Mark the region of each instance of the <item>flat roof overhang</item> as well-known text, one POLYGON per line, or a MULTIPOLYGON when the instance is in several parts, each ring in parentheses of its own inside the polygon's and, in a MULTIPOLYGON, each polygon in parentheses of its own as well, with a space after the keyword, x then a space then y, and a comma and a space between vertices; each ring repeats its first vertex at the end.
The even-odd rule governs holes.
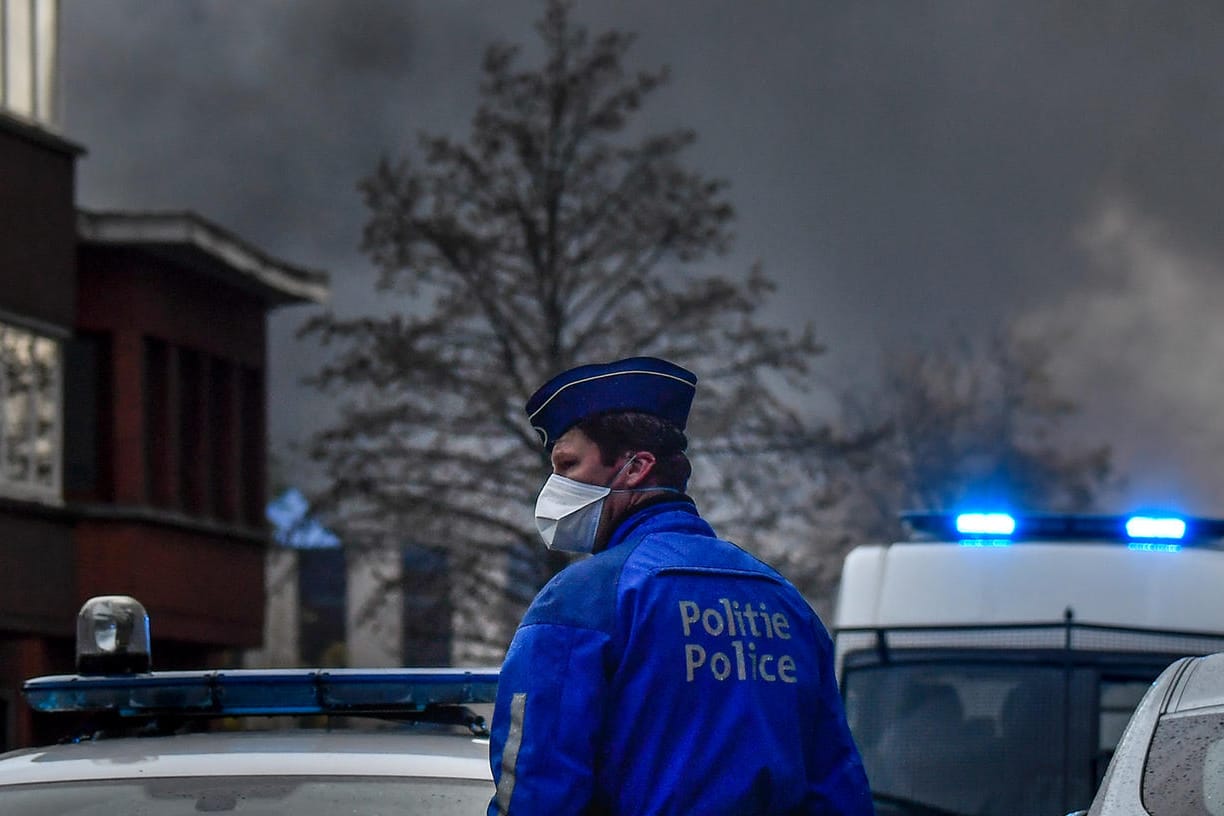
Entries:
POLYGON ((75 158, 87 153, 84 147, 67 139, 46 124, 24 116, 8 108, 0 106, 0 130, 13 134, 29 141, 75 158))
POLYGON ((272 257, 251 244, 191 211, 163 212, 93 212, 80 210, 77 217, 78 240, 85 245, 133 249, 168 261, 177 267, 224 282, 251 293, 273 306, 301 303, 325 304, 330 295, 327 273, 295 265, 272 257))

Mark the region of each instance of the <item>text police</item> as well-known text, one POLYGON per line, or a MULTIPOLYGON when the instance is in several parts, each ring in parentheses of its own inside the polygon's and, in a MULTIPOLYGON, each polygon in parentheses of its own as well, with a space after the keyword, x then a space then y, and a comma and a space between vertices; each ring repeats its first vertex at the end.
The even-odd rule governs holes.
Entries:
POLYGON ((681 599, 678 603, 685 644, 686 681, 693 682, 700 668, 707 667, 714 679, 721 681, 728 680, 797 683, 796 666, 793 656, 765 650, 769 644, 758 650, 757 639, 787 641, 791 639, 790 622, 783 612, 770 612, 765 602, 753 603, 720 598, 716 605, 703 608, 695 601, 681 599))

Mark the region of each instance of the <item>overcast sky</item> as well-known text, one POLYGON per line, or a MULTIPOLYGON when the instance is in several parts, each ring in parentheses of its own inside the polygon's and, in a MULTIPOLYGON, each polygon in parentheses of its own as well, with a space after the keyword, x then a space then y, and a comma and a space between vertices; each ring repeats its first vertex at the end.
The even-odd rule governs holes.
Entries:
MULTIPOLYGON (((831 349, 823 373, 833 383, 870 362, 880 345, 950 332, 980 333, 1012 319, 1059 342, 1058 374, 1065 390, 1082 404, 1088 441, 1113 443, 1129 486, 1114 498, 1118 505, 1154 504, 1224 515, 1224 434, 1216 407, 1224 390, 1224 227, 1224 5, 1217 0, 1133 2, 778 0, 583 0, 576 16, 594 29, 621 28, 639 33, 629 61, 637 68, 671 67, 673 80, 641 115, 646 128, 694 127, 700 136, 689 160, 705 173, 728 179, 738 214, 736 252, 722 263, 732 273, 758 259, 781 286, 770 316, 796 328, 809 322, 831 349)), ((495 38, 535 46, 532 25, 543 5, 532 0, 63 0, 61 56, 64 131, 90 151, 79 164, 78 201, 86 209, 193 209, 281 258, 330 272, 336 311, 351 315, 375 308, 371 269, 356 249, 364 214, 354 187, 382 155, 410 150, 418 131, 464 133, 473 110, 482 48, 495 38)), ((295 383, 315 361, 292 333, 313 311, 297 306, 271 318, 271 434, 278 449, 317 426, 318 405, 298 399, 295 383)))

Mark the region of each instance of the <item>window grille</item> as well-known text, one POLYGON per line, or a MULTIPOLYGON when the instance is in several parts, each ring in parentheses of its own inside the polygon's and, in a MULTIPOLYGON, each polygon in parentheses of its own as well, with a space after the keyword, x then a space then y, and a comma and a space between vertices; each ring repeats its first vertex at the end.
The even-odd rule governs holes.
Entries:
POLYGON ((60 341, 0 321, 0 494, 12 497, 59 501, 61 497, 62 400, 63 355, 60 341))

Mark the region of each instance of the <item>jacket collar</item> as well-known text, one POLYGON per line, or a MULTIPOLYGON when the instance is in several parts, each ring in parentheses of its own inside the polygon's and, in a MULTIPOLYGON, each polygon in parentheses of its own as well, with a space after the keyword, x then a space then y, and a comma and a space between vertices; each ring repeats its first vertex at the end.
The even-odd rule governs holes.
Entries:
POLYGON ((659 529, 715 537, 712 528, 701 518, 692 499, 685 495, 665 494, 659 500, 641 507, 621 522, 610 538, 603 552, 628 542, 636 542, 646 535, 659 529))

